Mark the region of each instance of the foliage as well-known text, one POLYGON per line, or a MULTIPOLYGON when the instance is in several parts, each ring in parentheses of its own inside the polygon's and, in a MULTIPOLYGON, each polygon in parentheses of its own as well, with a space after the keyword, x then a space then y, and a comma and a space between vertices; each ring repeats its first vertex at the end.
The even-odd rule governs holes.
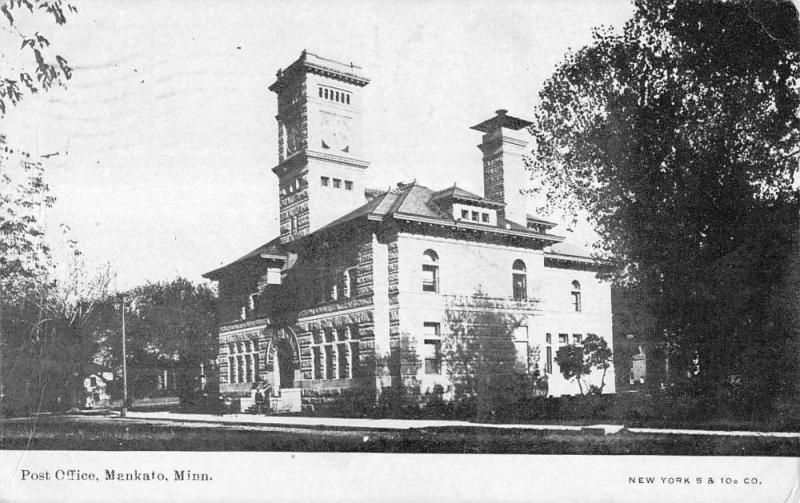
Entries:
POLYGON ((587 390, 592 394, 602 394, 605 384, 606 371, 612 366, 613 354, 605 339, 594 334, 588 334, 581 345, 570 344, 560 347, 556 353, 555 360, 564 378, 569 381, 573 379, 577 382, 581 395, 585 394, 582 379, 590 374, 594 368, 602 371, 600 385, 590 385, 587 390))
MULTIPOLYGON (((19 18, 35 18, 41 15, 49 16, 58 25, 66 24, 68 13, 78 13, 75 6, 61 0, 11 0, 0 5, 0 9, 3 19, 0 23, 8 25, 3 28, 2 41, 10 47, 13 40, 20 44, 20 51, 27 51, 34 64, 32 69, 29 64, 20 63, 15 66, 12 62, 0 70, 0 118, 5 114, 9 105, 16 105, 26 93, 34 94, 41 90, 47 90, 56 85, 61 85, 72 77, 72 70, 65 58, 57 54, 51 54, 50 42, 40 31, 22 32, 30 24, 19 18)), ((4 60, 11 61, 11 54, 6 53, 4 60)))
MULTIPOLYGON (((195 285, 185 278, 178 278, 169 282, 150 283, 133 289, 123 295, 128 303, 126 317, 127 347, 130 391, 133 396, 139 397, 155 392, 154 382, 162 370, 173 370, 176 374, 178 395, 185 400, 193 399, 201 387, 201 363, 206 375, 212 375, 217 353, 217 323, 214 292, 206 285, 195 285)), ((121 355, 120 342, 116 339, 110 354, 121 355)), ((121 316, 120 312, 114 324, 119 327, 121 316)))
POLYGON ((506 409, 510 402, 515 401, 522 385, 533 387, 537 384, 539 372, 535 364, 533 370, 533 382, 527 382, 523 377, 530 369, 516 369, 516 349, 514 343, 514 330, 521 325, 521 320, 497 309, 493 302, 478 290, 471 298, 469 305, 449 308, 446 313, 450 334, 443 338, 442 345, 443 362, 453 385, 453 399, 458 406, 474 408, 477 420, 482 421, 495 417, 500 409, 506 409))
MULTIPOLYGON (((532 128, 537 144, 529 165, 545 182, 542 189, 550 207, 575 215, 579 207, 586 210, 600 237, 597 253, 615 266, 610 274, 618 285, 634 288, 655 318, 655 334, 666 335, 674 378, 690 379, 701 393, 724 400, 734 396, 724 391, 731 378, 751 390, 737 395, 761 398, 752 404, 756 409, 780 393, 792 393, 797 357, 791 355, 798 336, 789 321, 775 319, 776 285, 781 284, 792 249, 799 205, 791 180, 797 175, 800 150, 800 94, 798 56, 800 33, 796 8, 788 2, 659 0, 635 0, 635 13, 618 35, 608 29, 596 30, 593 43, 566 57, 542 89, 532 128)), ((785 307, 796 313, 798 305, 785 307)))

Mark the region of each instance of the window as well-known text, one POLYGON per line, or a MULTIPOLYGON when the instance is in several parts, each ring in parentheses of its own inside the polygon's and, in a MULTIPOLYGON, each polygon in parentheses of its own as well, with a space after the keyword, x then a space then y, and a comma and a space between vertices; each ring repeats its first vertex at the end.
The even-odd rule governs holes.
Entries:
POLYGON ((519 373, 527 373, 530 365, 529 358, 528 327, 526 326, 522 326, 515 328, 513 333, 516 359, 515 364, 515 371, 519 373))
POLYGON ((334 327, 322 329, 312 333, 312 345, 311 349, 313 358, 312 379, 344 379, 353 377, 355 371, 358 367, 359 347, 357 338, 358 334, 357 324, 341 327, 334 327))
POLYGON ((92 387, 96 387, 97 385, 97 381, 96 377, 92 376, 91 378, 90 376, 90 386, 92 387))
POLYGON ((345 189, 349 191, 351 191, 353 188, 353 182, 351 181, 345 181, 345 189))
POLYGON ((341 179, 334 178, 333 181, 333 188, 341 188, 341 179))
POLYGON ((321 185, 326 187, 329 186, 329 181, 330 181, 329 177, 323 176, 321 178, 321 185))
POLYGON ((573 334, 573 344, 578 345, 582 344, 582 335, 580 334, 573 334))
POLYGON ((423 255, 422 277, 423 275, 422 284, 422 290, 426 292, 438 292, 438 255, 432 250, 426 250, 423 255))
POLYGON ((240 319, 244 320, 246 317, 247 312, 246 311, 246 306, 242 305, 240 309, 240 319))
POLYGON ((580 284, 577 280, 572 282, 572 290, 571 294, 573 299, 572 300, 573 307, 575 312, 581 312, 582 308, 581 301, 581 290, 580 292, 581 287, 580 284))
POLYGON ((250 311, 254 311, 256 307, 256 300, 257 294, 253 294, 249 295, 248 300, 248 308, 250 311))
POLYGON ((296 216, 291 216, 290 219, 290 233, 293 234, 297 233, 298 229, 298 217, 296 216))
POLYGON ((423 338, 424 342, 423 353, 424 365, 426 374, 441 374, 441 348, 440 323, 424 323, 423 332, 423 338))
POLYGON ((482 222, 485 223, 489 223, 490 219, 489 218, 489 214, 487 213, 482 213, 482 222))
POLYGON ((546 342, 547 344, 551 344, 552 342, 552 337, 551 333, 546 333, 546 342))
POLYGON ((356 269, 352 268, 345 271, 343 293, 346 298, 350 298, 356 294, 356 269))
POLYGON ((477 222, 478 220, 479 222, 479 213, 476 211, 472 211, 471 214, 472 220, 477 222))
POLYGON ((527 299, 527 279, 525 263, 521 260, 518 259, 514 261, 512 268, 512 278, 513 298, 518 301, 527 299))
POLYGON ((553 359, 552 352, 552 347, 548 345, 546 348, 546 353, 545 370, 547 374, 552 374, 552 363, 553 359))
MULTIPOLYGON (((247 383, 256 382, 258 371, 258 346, 257 341, 244 341, 246 342, 232 343, 228 344, 228 383, 247 383)), ((166 389, 166 379, 164 385, 166 389)))
POLYGON ((339 294, 339 284, 334 281, 333 281, 330 287, 329 296, 330 294, 329 300, 334 301, 338 300, 339 294))
POLYGON ((558 340, 559 344, 568 344, 568 334, 560 333, 558 336, 558 340))
POLYGON ((462 209, 461 212, 461 218, 464 219, 468 219, 469 217, 469 211, 464 209, 462 209))

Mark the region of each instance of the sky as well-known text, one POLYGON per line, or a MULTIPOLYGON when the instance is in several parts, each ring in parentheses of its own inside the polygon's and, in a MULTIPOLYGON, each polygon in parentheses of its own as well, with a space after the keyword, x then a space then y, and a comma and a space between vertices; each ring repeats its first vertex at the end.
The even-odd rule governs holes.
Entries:
MULTIPOLYGON (((503 108, 523 119, 531 114, 541 86, 567 51, 590 43, 592 28, 603 24, 620 28, 633 11, 628 0, 395 2, 315 1, 72 1, 80 9, 62 28, 46 22, 40 28, 75 70, 66 87, 27 98, 0 120, 0 129, 12 144, 35 155, 57 154, 45 159, 49 187, 58 201, 45 218, 49 230, 66 223, 91 268, 108 262, 118 275, 114 287, 120 289, 181 276, 202 282, 202 274, 235 259, 278 235, 278 182, 271 169, 277 162, 276 98, 268 89, 278 69, 288 66, 305 49, 325 57, 359 65, 372 82, 364 89, 365 158, 372 163, 366 174, 369 186, 383 188, 411 179, 435 189, 454 184, 477 193, 482 193, 480 133, 468 129, 503 108)), ((592 239, 588 229, 579 229, 567 239, 582 246, 592 239)))

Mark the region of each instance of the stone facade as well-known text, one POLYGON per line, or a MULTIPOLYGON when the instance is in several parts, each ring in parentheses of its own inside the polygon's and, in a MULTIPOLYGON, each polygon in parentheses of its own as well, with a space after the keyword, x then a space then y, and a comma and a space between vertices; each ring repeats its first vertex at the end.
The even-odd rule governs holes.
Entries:
MULTIPOLYGON (((387 389, 402 389, 417 397, 440 391, 451 397, 454 384, 441 350, 452 337, 453 320, 476 307, 513 321, 507 353, 494 356, 514 363, 519 373, 537 377, 549 395, 577 394, 578 384, 564 381, 554 360, 558 348, 596 333, 611 344, 611 289, 595 277, 601 266, 584 251, 561 244, 562 238, 548 232, 555 224, 525 214, 520 188, 525 174, 521 156, 527 122, 501 112, 473 128, 481 132, 486 197, 470 193, 456 186, 437 192, 416 184, 401 184, 389 191, 366 191, 361 180, 366 163, 360 159, 360 89, 368 82, 354 65, 347 66, 304 52, 299 60, 280 72, 271 89, 278 94, 279 164, 273 169, 280 181, 281 236, 206 276, 219 282, 221 319, 219 360, 221 393, 246 405, 257 387, 270 388, 273 396, 297 389, 306 406, 353 400, 376 401, 387 389), (348 119, 331 126, 332 113, 348 119)), ((605 392, 614 392, 613 366, 605 375, 605 392)), ((595 372, 586 384, 599 384, 601 375, 595 372)))

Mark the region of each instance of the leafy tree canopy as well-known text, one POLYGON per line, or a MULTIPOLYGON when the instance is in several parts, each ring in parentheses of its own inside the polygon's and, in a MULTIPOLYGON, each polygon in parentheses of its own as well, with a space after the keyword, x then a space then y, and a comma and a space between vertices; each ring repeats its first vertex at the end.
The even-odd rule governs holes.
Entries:
POLYGON ((657 333, 668 334, 680 351, 683 371, 699 360, 701 377, 716 383, 743 369, 739 355, 756 333, 763 337, 772 285, 785 273, 785 258, 791 249, 791 230, 797 224, 797 198, 792 186, 800 158, 800 81, 798 58, 800 35, 797 10, 789 1, 751 1, 635 0, 635 13, 619 33, 598 28, 590 45, 568 55, 542 89, 531 129, 536 141, 529 167, 545 181, 540 189, 549 208, 575 215, 580 207, 586 210, 600 237, 597 253, 615 265, 611 274, 618 284, 633 287, 657 319, 657 333))
POLYGON ((10 0, 0 5, 0 13, 2 13, 0 40, 7 49, 0 52, 0 118, 7 112, 9 105, 14 105, 22 99, 25 94, 34 94, 41 90, 47 90, 54 86, 61 85, 72 77, 72 70, 65 58, 52 52, 49 40, 40 32, 30 27, 37 18, 47 17, 59 25, 67 23, 67 15, 78 12, 75 6, 61 0, 10 0), (11 49, 19 44, 20 55, 12 55, 11 49))

